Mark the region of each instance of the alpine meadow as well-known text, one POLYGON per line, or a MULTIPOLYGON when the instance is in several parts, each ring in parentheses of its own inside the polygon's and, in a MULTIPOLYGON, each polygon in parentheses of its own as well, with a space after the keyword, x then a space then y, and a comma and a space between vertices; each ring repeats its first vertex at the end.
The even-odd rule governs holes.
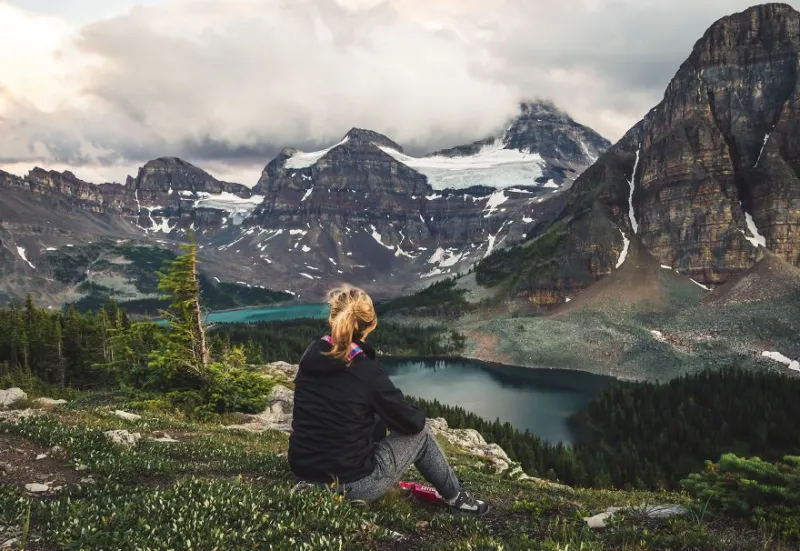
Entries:
POLYGON ((377 0, 137 0, 73 3, 0 0, 0 114, 0 550, 351 550, 733 551, 800 550, 800 14, 798 5, 676 0, 668 6, 650 2, 377 0))

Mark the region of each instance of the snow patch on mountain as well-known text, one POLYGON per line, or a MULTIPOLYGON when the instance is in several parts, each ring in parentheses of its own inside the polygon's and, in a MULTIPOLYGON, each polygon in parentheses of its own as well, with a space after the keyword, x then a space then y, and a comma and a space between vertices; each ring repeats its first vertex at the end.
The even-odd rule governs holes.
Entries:
POLYGON ((298 151, 292 155, 289 159, 287 159, 284 166, 290 169, 300 169, 309 167, 313 165, 321 158, 331 150, 346 143, 350 139, 346 136, 342 141, 328 148, 314 152, 306 152, 298 151))
POLYGON ((508 221, 505 221, 496 234, 492 235, 490 233, 488 240, 486 253, 484 254, 484 258, 486 258, 493 252, 495 248, 499 243, 497 242, 497 238, 500 234, 504 228, 508 221))
POLYGON ((770 138, 771 133, 767 133, 763 139, 763 143, 756 161, 753 168, 757 168, 759 164, 763 154, 765 148, 770 138))
POLYGON ((759 231, 750 213, 745 213, 746 222, 750 235, 744 232, 742 232, 747 240, 756 248, 760 246, 766 248, 766 239, 759 231))
POLYGON ((193 208, 205 208, 225 211, 229 213, 234 225, 240 225, 245 218, 259 205, 263 202, 265 196, 257 195, 252 196, 249 198, 243 198, 229 192, 223 192, 219 194, 212 194, 205 192, 196 192, 198 199, 193 203, 193 208))
POLYGON ((690 281, 707 291, 711 291, 711 288, 707 286, 702 284, 695 280, 691 278, 690 277, 690 281))
POLYGON ((764 351, 762 355, 763 356, 785 365, 791 370, 795 371, 800 372, 800 362, 796 360, 793 360, 778 352, 774 352, 764 351))
POLYGON ((445 249, 438 247, 427 262, 430 264, 436 264, 438 267, 443 268, 451 267, 455 265, 461 260, 465 253, 458 253, 458 251, 454 249, 445 249))
POLYGON ((546 162, 539 153, 528 153, 513 149, 504 149, 502 140, 498 140, 484 147, 478 153, 469 156, 453 157, 440 156, 422 157, 413 157, 387 147, 379 146, 382 151, 395 159, 425 175, 428 179, 428 183, 435 189, 440 190, 448 188, 461 189, 479 185, 501 188, 517 186, 538 186, 536 179, 542 177, 546 162))
POLYGON ((636 153, 636 158, 631 178, 628 183, 630 188, 629 201, 629 216, 634 234, 638 234, 638 230, 639 226, 635 214, 633 202, 635 189, 636 175, 640 159, 641 145, 640 145, 636 153))
POLYGON ((510 198, 505 195, 504 191, 501 190, 492 194, 489 198, 485 209, 483 211, 487 213, 483 216, 488 218, 498 210, 499 206, 506 202, 510 198))
POLYGON ((172 226, 169 225, 170 219, 169 217, 160 217, 162 222, 157 223, 154 218, 150 215, 150 219, 153 225, 150 229, 150 231, 155 232, 162 232, 166 234, 171 233, 177 225, 177 222, 172 226))
POLYGON ((598 158, 596 155, 592 155, 587 146, 584 140, 581 139, 580 142, 581 149, 588 161, 588 165, 590 166, 596 162, 598 158))
POLYGON ((379 233, 374 225, 370 225, 371 231, 372 229, 371 235, 380 245, 390 250, 394 250, 396 247, 388 245, 383 242, 381 234, 379 233))
POLYGON ((27 263, 31 268, 35 270, 36 269, 34 265, 29 261, 26 255, 26 251, 25 248, 17 246, 17 251, 21 259, 27 263))
POLYGON ((623 250, 616 265, 616 269, 619 269, 626 261, 629 250, 630 244, 630 240, 625 236, 624 232, 620 229, 621 234, 623 239, 623 250))

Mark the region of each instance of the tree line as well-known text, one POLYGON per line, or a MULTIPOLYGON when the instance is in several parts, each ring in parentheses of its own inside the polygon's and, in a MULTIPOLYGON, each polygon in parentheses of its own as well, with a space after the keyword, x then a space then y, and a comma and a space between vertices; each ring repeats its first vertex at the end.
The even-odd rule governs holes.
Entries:
POLYGON ((664 384, 620 382, 611 386, 592 401, 574 420, 588 436, 573 446, 548 443, 527 431, 523 432, 497 420, 487 421, 459 407, 448 406, 435 401, 415 400, 432 417, 444 417, 453 428, 475 428, 490 442, 497 443, 530 474, 552 479, 576 486, 651 489, 665 488, 676 489, 684 477, 702 469, 706 460, 728 453, 774 461, 788 455, 800 455, 800 379, 769 371, 747 371, 733 367, 684 376, 664 384))
POLYGON ((148 321, 132 321, 112 300, 96 312, 81 313, 72 305, 62 312, 37 308, 28 296, 23 306, 13 305, 0 310, 0 386, 18 380, 36 380, 45 385, 86 390, 121 389, 135 395, 163 395, 176 406, 201 416, 232 411, 255 412, 264 410, 272 384, 247 365, 244 349, 210 337, 201 304, 196 245, 192 242, 184 246, 185 254, 167 262, 163 273, 159 273, 158 288, 168 302, 168 307, 161 312, 167 323, 159 324, 148 321))

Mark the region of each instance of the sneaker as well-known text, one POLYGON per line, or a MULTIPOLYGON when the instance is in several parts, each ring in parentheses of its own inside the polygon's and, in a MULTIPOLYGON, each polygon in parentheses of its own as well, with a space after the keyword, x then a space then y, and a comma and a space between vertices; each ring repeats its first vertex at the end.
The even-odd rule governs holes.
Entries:
POLYGON ((463 513, 475 515, 480 517, 486 515, 489 510, 489 506, 486 502, 472 498, 467 492, 461 491, 459 495, 451 501, 446 502, 451 513, 463 513))

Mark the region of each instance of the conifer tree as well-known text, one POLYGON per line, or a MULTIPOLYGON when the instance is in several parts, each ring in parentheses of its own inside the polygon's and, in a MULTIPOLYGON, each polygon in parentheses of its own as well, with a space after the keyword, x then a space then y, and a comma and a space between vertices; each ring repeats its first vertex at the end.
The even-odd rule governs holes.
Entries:
POLYGON ((207 383, 208 369, 211 361, 204 320, 200 300, 200 287, 197 268, 197 248, 192 234, 189 243, 181 246, 185 253, 170 261, 165 273, 159 273, 160 281, 158 287, 171 301, 169 308, 161 313, 168 323, 170 329, 164 337, 164 347, 154 355, 154 363, 176 373, 182 372, 207 383))

